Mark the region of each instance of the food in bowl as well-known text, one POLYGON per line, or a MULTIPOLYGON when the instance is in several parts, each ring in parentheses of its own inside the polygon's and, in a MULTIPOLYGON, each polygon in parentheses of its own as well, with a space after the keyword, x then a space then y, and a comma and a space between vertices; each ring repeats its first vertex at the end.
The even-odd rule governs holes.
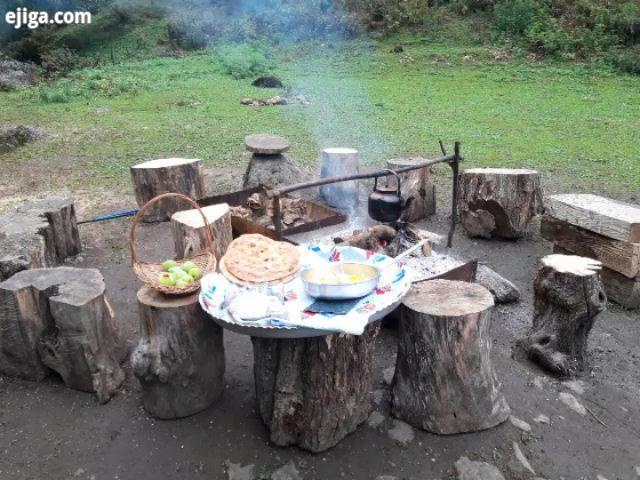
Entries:
POLYGON ((342 272, 342 267, 338 265, 332 266, 327 266, 329 265, 316 268, 306 276, 307 280, 317 283, 326 284, 343 284, 356 283, 370 279, 372 275, 368 276, 362 273, 349 273, 346 271, 342 272))

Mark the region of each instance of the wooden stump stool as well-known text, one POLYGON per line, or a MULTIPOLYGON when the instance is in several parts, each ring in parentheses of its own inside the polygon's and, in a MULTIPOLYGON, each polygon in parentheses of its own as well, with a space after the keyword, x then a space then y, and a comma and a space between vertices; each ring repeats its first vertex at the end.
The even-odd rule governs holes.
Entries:
POLYGON ((556 254, 543 257, 534 284, 535 297, 533 325, 526 337, 519 340, 518 345, 527 354, 528 358, 555 374, 566 376, 584 366, 588 336, 597 317, 605 308, 607 299, 599 274, 602 265, 599 261, 584 257, 556 254))
MULTIPOLYGON (((171 223, 176 257, 179 259, 191 257, 205 251, 207 243, 206 238, 206 233, 202 216, 197 209, 179 211, 171 217, 171 223)), ((214 253, 217 261, 225 254, 228 247, 233 239, 231 217, 229 205, 225 203, 203 207, 202 211, 207 219, 212 236, 214 253)))
POLYGON ((414 285, 404 300, 399 329, 399 344, 395 375, 392 386, 393 392, 393 415, 416 427, 438 434, 452 434, 477 431, 493 427, 505 421, 511 413, 491 364, 491 339, 489 334, 491 314, 494 303, 492 294, 482 286, 471 283, 443 280, 433 280, 414 285))
MULTIPOLYGON (((131 167, 131 172, 137 204, 140 208, 153 198, 161 194, 170 192, 184 194, 195 200, 202 198, 205 191, 203 173, 200 160, 195 159, 169 158, 149 161, 131 167)), ((168 221, 175 212, 185 209, 185 203, 176 197, 164 199, 149 207, 142 216, 142 221, 149 222, 157 222, 168 221)))
POLYGON ((225 364, 222 328, 206 315, 198 303, 199 292, 188 296, 165 296, 147 287, 143 287, 138 292, 141 338, 132 355, 131 361, 134 373, 141 383, 144 408, 153 416, 162 419, 180 418, 194 414, 208 407, 222 395, 225 364))
POLYGON ((366 420, 371 408, 372 381, 370 367, 370 348, 379 328, 377 323, 368 326, 363 335, 359 336, 340 334, 298 339, 273 339, 252 337, 254 356, 254 374, 257 400, 261 417, 270 432, 270 440, 277 446, 297 445, 301 448, 315 452, 326 450, 334 446, 366 420))
POLYGON ((476 168, 463 171, 460 177, 460 190, 458 199, 460 212, 460 221, 469 236, 486 238, 497 237, 509 239, 516 239, 523 235, 533 217, 542 211, 542 191, 540 185, 540 176, 537 171, 525 169, 487 168, 476 168))
MULTIPOLYGON (((434 214, 436 209, 435 186, 429 180, 429 168, 427 167, 400 174, 402 199, 406 206, 403 210, 401 218, 402 221, 413 222, 424 219, 434 214)), ((397 169, 409 166, 425 161, 425 158, 405 158, 403 159, 392 159, 387 161, 387 167, 390 169, 397 169)))
POLYGON ((69 388, 95 393, 101 403, 108 401, 125 378, 119 364, 124 354, 124 346, 120 341, 120 335, 105 296, 105 284, 99 270, 59 267, 51 269, 33 269, 19 272, 10 279, 0 284, 0 373, 12 376, 17 376, 31 380, 42 380, 53 369, 69 388))

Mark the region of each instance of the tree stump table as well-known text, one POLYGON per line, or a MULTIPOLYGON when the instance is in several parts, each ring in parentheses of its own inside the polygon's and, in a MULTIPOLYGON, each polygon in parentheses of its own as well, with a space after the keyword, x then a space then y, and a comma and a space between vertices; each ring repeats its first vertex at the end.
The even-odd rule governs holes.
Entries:
POLYGON ((167 296, 144 286, 137 293, 139 307, 141 338, 132 355, 131 361, 134 373, 141 383, 144 408, 153 416, 162 419, 180 418, 194 414, 208 407, 221 396, 224 385, 225 360, 222 329, 203 312, 198 302, 199 292, 186 296, 167 296))
POLYGON ((403 301, 403 308, 399 326, 397 362, 392 387, 393 395, 392 412, 394 416, 416 427, 438 434, 452 434, 477 431, 493 427, 505 421, 510 416, 510 409, 501 392, 501 388, 491 364, 491 339, 489 334, 491 315, 494 303, 492 294, 482 286, 471 283, 443 280, 434 280, 415 284, 403 301))
MULTIPOLYGON (((164 193, 181 193, 195 200, 201 199, 205 192, 203 170, 199 159, 168 158, 149 161, 134 166, 130 169, 137 203, 140 208, 153 198, 164 193)), ((185 209, 185 203, 176 197, 161 200, 147 209, 142 217, 143 222, 159 222, 168 221, 175 212, 185 209)))
MULTIPOLYGON (((429 180, 429 167, 414 170, 404 173, 400 173, 402 199, 406 206, 402 212, 401 221, 412 222, 424 219, 434 214, 436 209, 435 186, 429 180)), ((392 170, 414 165, 425 161, 425 158, 406 158, 402 159, 392 159, 387 161, 387 167, 392 170)))
POLYGON ((103 278, 98 270, 60 267, 49 269, 33 269, 20 272, 0 285, 0 373, 36 381, 44 379, 53 369, 67 386, 74 389, 95 393, 101 403, 108 401, 125 378, 120 366, 125 350, 110 307, 107 303, 103 278))
POLYGON ((525 233, 532 218, 542 211, 543 207, 539 173, 535 170, 523 169, 491 168, 475 168, 463 171, 460 177, 460 187, 458 201, 460 213, 460 221, 469 236, 487 238, 498 237, 508 239, 517 239, 525 233))
POLYGON ((601 262, 589 258, 569 255, 554 254, 542 258, 534 284, 535 297, 532 327, 525 337, 519 340, 517 344, 530 359, 552 373, 565 376, 584 367, 588 336, 597 317, 605 308, 607 299, 600 277, 601 262))
POLYGON ((254 356, 254 376, 260 416, 269 430, 271 442, 279 446, 295 445, 313 452, 321 452, 334 446, 366 420, 371 408, 372 381, 370 368, 371 362, 370 358, 372 342, 379 330, 379 323, 369 325, 362 336, 340 334, 294 339, 281 339, 252 337, 254 356))
MULTIPOLYGON (((179 211, 171 217, 171 224, 174 242, 175 254, 177 259, 189 258, 205 251, 207 244, 204 221, 200 212, 196 209, 179 211)), ((232 232, 232 226, 230 209, 228 204, 224 203, 201 208, 207 220, 211 235, 214 253, 217 261, 221 259, 233 239, 232 232)))

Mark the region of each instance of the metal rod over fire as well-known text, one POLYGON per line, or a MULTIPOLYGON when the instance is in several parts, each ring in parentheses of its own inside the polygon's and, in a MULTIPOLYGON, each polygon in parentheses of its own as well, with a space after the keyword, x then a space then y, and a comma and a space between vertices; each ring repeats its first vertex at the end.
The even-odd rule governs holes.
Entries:
POLYGON ((443 144, 440 140, 440 145, 443 155, 442 157, 427 160, 413 165, 392 170, 386 169, 373 172, 342 176, 330 177, 322 179, 304 182, 271 190, 268 192, 268 196, 274 200, 273 205, 273 222, 278 239, 282 238, 281 231, 282 233, 280 199, 282 195, 295 191, 301 190, 334 183, 357 180, 383 177, 429 167, 437 164, 446 163, 452 168, 452 215, 450 227, 448 235, 448 247, 451 247, 456 224, 457 212, 457 205, 459 164, 464 160, 460 153, 460 142, 454 142, 454 154, 447 154, 443 144))

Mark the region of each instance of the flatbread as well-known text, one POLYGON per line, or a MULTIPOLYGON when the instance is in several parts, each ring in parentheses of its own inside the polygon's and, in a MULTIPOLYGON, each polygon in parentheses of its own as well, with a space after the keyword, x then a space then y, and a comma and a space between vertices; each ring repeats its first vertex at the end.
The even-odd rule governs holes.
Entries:
POLYGON ((288 242, 278 242, 259 234, 247 234, 239 237, 231 242, 224 257, 224 262, 227 270, 234 276, 243 281, 258 283, 280 280, 295 274, 300 269, 300 256, 296 247, 288 242))

